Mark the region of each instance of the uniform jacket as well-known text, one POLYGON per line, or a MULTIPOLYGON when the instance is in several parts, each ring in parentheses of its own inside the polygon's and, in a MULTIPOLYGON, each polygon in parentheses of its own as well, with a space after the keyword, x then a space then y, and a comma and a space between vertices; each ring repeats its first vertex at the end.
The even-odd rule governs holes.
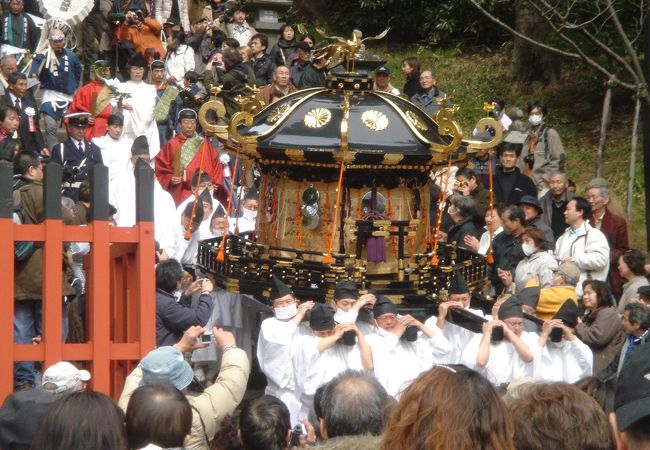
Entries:
MULTIPOLYGON (((534 152, 534 161, 531 176, 538 190, 541 191, 547 188, 544 179, 554 171, 564 171, 565 161, 565 153, 562 142, 559 135, 555 129, 547 127, 545 124, 541 124, 537 131, 531 132, 537 134, 538 138, 534 152)), ((526 139, 523 144, 522 156, 519 161, 519 167, 523 170, 525 164, 524 157, 528 156, 530 147, 530 134, 526 139)))
MULTIPOLYGON (((39 120, 40 116, 38 107, 36 103, 29 94, 20 99, 21 108, 20 115, 20 119, 18 131, 19 139, 23 150, 38 153, 43 149, 47 147, 40 129, 39 120), (25 112, 26 108, 32 108, 34 111, 33 121, 35 132, 29 132, 29 118, 25 112)), ((0 105, 15 106, 8 91, 0 99, 0 105)))
POLYGON ((593 372, 598 373, 609 365, 623 345, 625 338, 618 314, 613 307, 605 307, 586 314, 583 318, 583 323, 576 325, 575 332, 579 339, 589 346, 594 354, 594 359, 593 372))
MULTIPOLYGON (((620 274, 617 267, 618 258, 629 249, 629 241, 628 236, 627 223, 625 219, 612 213, 606 209, 602 222, 600 230, 606 237, 610 248, 610 267, 609 280, 613 293, 618 296, 622 293, 622 282, 620 274)), ((595 220, 593 216, 589 219, 590 225, 595 227, 595 220)))
POLYGON ((208 294, 203 294, 199 296, 197 308, 191 308, 191 297, 184 294, 177 303, 175 296, 158 289, 156 293, 156 345, 160 346, 173 345, 179 341, 185 331, 191 326, 205 326, 211 315, 213 307, 213 302, 212 297, 208 294))
POLYGON ((90 168, 96 164, 103 164, 100 148, 92 142, 84 141, 84 153, 80 152, 79 148, 75 145, 72 139, 69 138, 62 143, 56 144, 52 149, 51 156, 51 160, 63 166, 76 167, 80 168, 79 174, 75 175, 73 181, 78 182, 87 180, 90 168))
MULTIPOLYGON (((250 364, 245 351, 238 348, 233 348, 223 354, 218 377, 214 384, 198 395, 188 395, 187 398, 192 408, 192 426, 190 436, 185 448, 189 450, 208 450, 209 444, 206 439, 212 439, 220 427, 220 423, 225 416, 232 413, 242 400, 245 392, 250 370, 250 364)), ((132 393, 139 385, 142 379, 142 370, 139 364, 125 380, 124 388, 118 402, 122 410, 126 411, 132 393)))
POLYGON ((78 88, 80 83, 82 66, 76 55, 68 49, 64 49, 62 55, 58 57, 59 69, 54 74, 44 63, 45 54, 36 54, 34 57, 30 76, 38 76, 41 83, 41 89, 53 90, 72 96, 78 88), (39 76, 39 70, 43 62, 43 67, 39 76))
POLYGON ((582 298, 582 282, 588 279, 592 279, 606 281, 610 264, 609 263, 609 246, 606 238, 603 233, 585 223, 584 226, 586 232, 576 237, 569 226, 568 230, 556 241, 556 256, 561 260, 564 255, 557 254, 557 251, 561 249, 571 242, 569 255, 580 270, 580 276, 576 288, 577 296, 582 298))
POLYGON ((6 12, 2 17, 0 24, 0 44, 7 44, 15 47, 27 49, 34 53, 40 38, 40 30, 35 24, 32 18, 25 12, 15 15, 10 12, 6 12))

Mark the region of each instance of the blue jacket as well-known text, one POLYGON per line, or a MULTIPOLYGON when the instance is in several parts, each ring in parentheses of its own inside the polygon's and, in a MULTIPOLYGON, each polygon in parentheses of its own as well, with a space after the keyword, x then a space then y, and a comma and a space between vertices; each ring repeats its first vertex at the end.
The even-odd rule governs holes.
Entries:
POLYGON ((80 152, 79 149, 70 138, 62 143, 54 145, 51 152, 51 161, 64 166, 64 173, 67 167, 80 167, 78 173, 74 175, 74 179, 70 181, 81 182, 87 180, 90 168, 96 164, 102 164, 103 162, 101 151, 98 146, 93 143, 84 140, 84 153, 80 152))
POLYGON ((63 54, 58 57, 59 69, 54 74, 47 67, 43 67, 39 74, 39 70, 45 58, 45 54, 38 54, 34 56, 33 63, 30 76, 38 76, 41 84, 41 89, 45 89, 57 91, 72 96, 79 87, 82 69, 80 61, 74 53, 64 48, 63 54))
POLYGON ((191 326, 204 326, 208 321, 211 316, 213 307, 213 298, 208 294, 201 294, 199 298, 199 305, 195 308, 191 308, 191 297, 183 295, 178 302, 174 296, 164 291, 158 289, 156 293, 156 346, 171 346, 178 342, 182 336, 184 331, 191 326))

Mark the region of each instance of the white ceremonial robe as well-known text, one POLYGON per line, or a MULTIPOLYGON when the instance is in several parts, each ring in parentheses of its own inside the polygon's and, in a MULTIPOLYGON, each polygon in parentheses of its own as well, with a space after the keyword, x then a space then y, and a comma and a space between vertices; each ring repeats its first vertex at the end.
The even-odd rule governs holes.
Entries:
POLYGON ((294 340, 299 336, 310 332, 306 326, 297 326, 291 322, 284 322, 273 317, 267 319, 262 322, 258 339, 257 356, 261 371, 267 376, 267 386, 265 390, 265 394, 271 395, 283 401, 289 410, 291 418, 291 425, 298 424, 298 418, 301 406, 300 399, 300 393, 297 389, 295 375, 292 360, 295 351, 294 340))
POLYGON ((593 354, 590 348, 576 337, 573 341, 564 340, 559 343, 553 343, 549 339, 544 347, 540 349, 539 357, 536 359, 534 367, 534 378, 547 382, 564 382, 572 384, 581 379, 592 375, 593 369, 593 354))
POLYGON ((157 125, 154 119, 154 109, 157 101, 156 90, 154 86, 144 82, 137 83, 132 81, 128 81, 119 84, 118 91, 131 94, 131 97, 124 101, 132 106, 132 110, 123 110, 124 121, 123 134, 124 138, 134 139, 141 135, 146 136, 149 144, 149 153, 152 161, 160 151, 160 143, 157 125))
MULTIPOLYGON (((210 223, 211 217, 204 217, 202 222, 199 228, 200 240, 208 239, 214 237, 210 229, 210 223)), ((179 223, 181 219, 184 211, 184 210, 188 204, 194 202, 195 197, 192 193, 188 198, 183 201, 176 209, 176 215, 179 223)), ((219 205, 221 205, 219 201, 213 198, 213 212, 217 209, 219 205)), ((199 206, 197 204, 197 209, 199 206)))
POLYGON ((375 376, 391 396, 398 398, 403 390, 407 388, 413 380, 436 364, 442 363, 451 349, 450 344, 434 323, 430 328, 435 333, 433 338, 429 339, 419 331, 417 341, 411 342, 404 341, 393 334, 380 329, 375 333, 366 337, 372 351, 375 376))
POLYGON ((183 226, 179 224, 175 229, 174 238, 174 254, 173 258, 179 261, 183 265, 193 265, 196 263, 198 251, 198 246, 200 239, 200 233, 198 230, 192 233, 189 240, 185 240, 185 230, 183 226))
POLYGON ((238 219, 234 218, 229 218, 229 229, 230 233, 235 233, 235 227, 237 226, 239 233, 243 233, 251 231, 255 232, 256 226, 256 219, 250 219, 243 217, 239 217, 238 219))
POLYGON ((528 332, 524 331, 520 338, 529 348, 534 358, 529 364, 523 361, 512 344, 506 339, 500 342, 490 344, 490 355, 487 365, 483 368, 477 367, 476 360, 483 334, 476 334, 469 343, 463 352, 461 359, 461 363, 477 371, 486 377, 493 385, 498 386, 524 376, 533 376, 535 359, 539 357, 539 347, 537 343, 539 336, 535 333, 528 332))
POLYGON ((355 323, 361 332, 366 336, 374 333, 374 327, 369 323, 365 321, 359 319, 359 312, 351 308, 349 311, 344 311, 337 308, 334 317, 335 322, 339 324, 350 323, 355 323))
POLYGON ((131 148, 133 143, 132 139, 122 137, 116 140, 107 135, 93 138, 92 142, 96 144, 100 149, 104 166, 108 166, 109 174, 109 184, 118 176, 127 171, 133 171, 133 167, 130 160, 131 156, 131 148))
POLYGON ((307 419, 313 404, 313 397, 318 387, 328 382, 346 369, 363 370, 360 353, 358 345, 348 346, 338 342, 324 351, 319 353, 317 346, 321 338, 310 334, 302 336, 295 340, 296 348, 294 352, 293 361, 297 389, 301 394, 300 400, 302 405, 299 415, 300 420, 307 419))
MULTIPOLYGON (((447 321, 442 332, 445 337, 449 342, 451 349, 445 356, 442 362, 446 364, 459 364, 461 359, 462 353, 469 343, 477 334, 469 330, 447 321)), ((437 326, 437 316, 432 316, 425 322, 425 326, 432 329, 437 326)), ((485 316, 482 310, 478 310, 469 308, 465 308, 465 310, 481 317, 485 316)))
MULTIPOLYGON (((161 249, 165 249, 170 258, 175 258, 175 225, 181 221, 175 221, 175 204, 170 194, 162 188, 154 176, 154 233, 155 239, 159 244, 161 249), (174 221, 169 219, 174 217, 174 221)), ((133 227, 136 223, 136 204, 135 191, 136 187, 133 166, 129 163, 129 169, 117 176, 109 185, 109 202, 118 210, 114 217, 118 227, 133 227)))

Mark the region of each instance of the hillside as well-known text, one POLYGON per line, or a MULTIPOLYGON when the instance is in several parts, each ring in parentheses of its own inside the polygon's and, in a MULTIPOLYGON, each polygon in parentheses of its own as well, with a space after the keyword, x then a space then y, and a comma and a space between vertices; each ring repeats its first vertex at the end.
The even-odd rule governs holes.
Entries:
MULTIPOLYGON (((506 110, 515 105, 524 110, 529 101, 538 100, 547 104, 549 110, 547 123, 558 130, 567 151, 567 169, 570 177, 576 184, 581 195, 585 195, 585 187, 589 180, 595 177, 603 94, 603 82, 592 74, 581 69, 572 63, 563 68, 561 81, 553 86, 525 85, 515 82, 510 75, 510 53, 508 48, 496 53, 482 53, 466 54, 456 51, 433 50, 414 47, 380 45, 368 48, 369 53, 375 53, 387 60, 387 64, 392 73, 392 82, 400 90, 405 82, 400 70, 402 60, 407 56, 418 56, 423 66, 434 70, 440 89, 453 97, 453 101, 460 106, 458 117, 465 133, 469 133, 478 119, 484 115, 482 108, 483 102, 494 96, 503 97, 508 104, 506 110)), ((605 177, 613 189, 615 202, 624 210, 629 169, 633 104, 631 96, 614 91, 612 102, 612 118, 605 150, 605 177)), ((643 157, 639 141, 634 199, 634 207, 631 225, 631 247, 646 250, 645 222, 647 218, 643 196, 643 157)))

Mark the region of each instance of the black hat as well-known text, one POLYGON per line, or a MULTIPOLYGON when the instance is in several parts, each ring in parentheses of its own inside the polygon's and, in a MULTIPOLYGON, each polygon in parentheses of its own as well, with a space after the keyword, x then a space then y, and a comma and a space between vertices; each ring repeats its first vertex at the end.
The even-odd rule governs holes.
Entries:
POLYGON ((380 316, 388 313, 397 314, 397 309, 395 305, 389 298, 384 295, 376 295, 376 301, 373 307, 373 316, 376 318, 380 317, 380 316))
POLYGON ((632 425, 650 415, 650 345, 641 345, 631 354, 621 370, 618 379, 615 393, 614 406, 618 429, 620 431, 624 431, 632 425))
POLYGON ((66 120, 68 125, 72 126, 81 127, 85 127, 89 126, 89 119, 92 117, 90 113, 82 112, 69 114, 64 117, 66 120))
POLYGON ((284 283, 281 279, 274 275, 272 277, 272 286, 270 295, 270 299, 271 305, 275 299, 278 299, 287 295, 293 294, 293 292, 289 286, 284 283))
POLYGON ((375 74, 378 75, 390 75, 390 70, 385 66, 380 66, 375 70, 375 74))
POLYGON ((642 286, 637 289, 637 293, 640 295, 650 298, 650 285, 644 285, 646 286, 642 286))
POLYGON ((124 117, 120 114, 112 114, 108 117, 107 121, 107 125, 109 126, 114 125, 118 125, 123 126, 124 124, 124 117))
POLYGON ((536 197, 529 195, 523 195, 517 204, 517 206, 525 205, 529 205, 535 207, 538 212, 539 215, 543 214, 543 209, 542 209, 538 200, 536 197))
POLYGON ((212 208, 213 203, 212 196, 209 190, 210 189, 204 189, 199 196, 199 197, 202 202, 209 203, 212 208))
POLYGON ((165 21, 163 25, 172 25, 170 26, 180 25, 180 23, 178 19, 173 16, 169 16, 165 21))
POLYGON ((465 280, 458 270, 454 274, 452 281, 449 288, 449 295, 456 294, 463 294, 470 293, 470 290, 465 280))
POLYGON ((326 331, 331 329, 335 327, 336 325, 334 318, 334 312, 332 308, 328 305, 320 303, 316 303, 310 312, 309 322, 310 328, 316 331, 326 331))
POLYGON ((226 217, 226 211, 222 205, 221 203, 217 202, 217 205, 212 216, 213 220, 215 218, 222 218, 226 217))
POLYGON ((165 67, 165 63, 161 60, 153 60, 151 64, 151 69, 164 69, 165 67))
POLYGON ((132 144, 131 153, 134 156, 145 155, 149 155, 149 146, 148 141, 146 136, 142 135, 136 137, 132 144))
POLYGON ((516 296, 512 296, 505 301, 505 302, 501 304, 498 310, 498 319, 503 320, 509 318, 524 318, 523 313, 522 306, 516 296))
POLYGON ((334 294, 334 300, 336 301, 344 299, 354 299, 356 300, 359 295, 358 290, 356 286, 352 281, 348 280, 342 280, 337 283, 335 287, 334 294))
POLYGON ((196 186, 201 183, 207 183, 212 182, 208 173, 204 171, 201 174, 200 183, 199 182, 199 169, 196 169, 192 177, 191 184, 191 186, 195 187, 196 186))
POLYGON ((519 292, 516 296, 520 304, 529 306, 536 309, 539 300, 540 292, 540 286, 529 286, 531 287, 526 287, 519 292))
POLYGON ((570 327, 575 328, 578 322, 579 311, 575 301, 567 299, 561 306, 558 310, 553 317, 553 319, 560 319, 565 325, 570 327))
POLYGON ((31 445, 37 426, 40 417, 60 396, 51 393, 40 389, 31 389, 29 390, 17 392, 9 396, 5 401, 0 410, 0 448, 10 448, 16 445, 27 446, 31 445))
POLYGON ((179 121, 183 119, 192 119, 196 120, 197 118, 197 112, 192 109, 188 108, 184 108, 179 111, 178 115, 178 119, 179 121))
POLYGON ((248 189, 244 197, 244 200, 255 199, 253 200, 258 200, 259 198, 259 194, 256 188, 254 187, 252 187, 248 189))
POLYGON ((296 47, 296 48, 304 51, 309 52, 311 51, 311 47, 305 42, 299 42, 296 47))
POLYGON ((146 59, 142 54, 138 53, 136 53, 128 62, 128 66, 133 67, 137 67, 146 68, 148 67, 148 63, 146 59))

